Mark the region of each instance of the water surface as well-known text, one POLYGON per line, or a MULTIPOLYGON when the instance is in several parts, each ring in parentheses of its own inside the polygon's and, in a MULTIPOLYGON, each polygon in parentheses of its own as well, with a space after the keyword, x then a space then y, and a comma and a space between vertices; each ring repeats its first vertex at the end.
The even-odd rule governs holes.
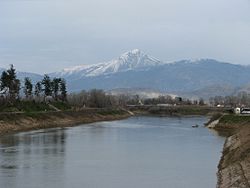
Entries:
POLYGON ((61 128, 35 131, 4 136, 0 138, 0 187, 7 188, 102 188, 185 188, 189 187, 196 188, 211 188, 216 187, 216 172, 224 141, 223 137, 218 136, 204 127, 194 128, 190 127, 195 124, 203 125, 203 123, 207 121, 207 117, 134 117, 125 120, 109 122, 102 122, 75 127, 60 129, 61 128))

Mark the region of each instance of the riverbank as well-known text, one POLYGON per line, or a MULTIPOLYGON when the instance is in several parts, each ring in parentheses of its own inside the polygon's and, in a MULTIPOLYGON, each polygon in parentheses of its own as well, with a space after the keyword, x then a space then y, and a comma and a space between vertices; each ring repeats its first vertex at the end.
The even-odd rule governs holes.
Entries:
POLYGON ((250 186, 250 127, 245 127, 240 130, 240 131, 233 135, 227 138, 224 147, 221 159, 218 168, 219 170, 217 176, 218 174, 218 188, 249 188, 250 186))
POLYGON ((217 188, 250 188, 250 116, 225 115, 223 115, 216 124, 215 123, 213 129, 220 131, 225 131, 229 132, 231 136, 228 137, 225 142, 220 162, 218 166, 218 174, 217 172, 218 179, 217 188))
POLYGON ((212 115, 220 113, 220 114, 230 112, 231 109, 229 108, 219 108, 206 106, 190 105, 185 105, 167 106, 147 105, 132 105, 127 107, 129 111, 131 111, 136 114, 141 115, 146 115, 169 116, 173 116, 192 115, 207 115, 212 116, 212 115))
POLYGON ((45 112, 23 113, 0 113, 0 135, 3 134, 12 133, 21 131, 25 131, 41 129, 60 127, 64 127, 73 126, 81 124, 102 121, 109 121, 123 119, 132 115, 125 110, 121 109, 87 109, 79 111, 71 111, 49 112, 45 112))

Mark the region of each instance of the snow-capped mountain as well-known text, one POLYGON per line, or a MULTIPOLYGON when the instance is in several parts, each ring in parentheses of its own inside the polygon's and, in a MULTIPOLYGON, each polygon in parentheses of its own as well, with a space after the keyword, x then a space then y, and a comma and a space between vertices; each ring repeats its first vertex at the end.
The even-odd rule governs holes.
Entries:
MULTIPOLYGON (((244 86, 250 84, 250 66, 237 65, 228 63, 221 62, 211 59, 185 60, 169 63, 165 63, 142 52, 136 49, 125 53, 119 57, 108 62, 100 63, 92 65, 83 65, 65 69, 63 71, 50 74, 48 75, 52 77, 62 77, 66 79, 68 92, 75 92, 97 88, 97 89, 112 90, 119 88, 124 88, 125 90, 134 91, 134 88, 146 88, 166 93, 170 93, 185 96, 198 96, 206 98, 210 96, 221 95, 229 95, 238 91, 244 86)), ((41 80, 44 76, 30 73, 18 72, 18 76, 21 80, 26 76, 30 77, 33 81, 41 80)), ((152 94, 154 92, 148 92, 152 94)))
POLYGON ((67 69, 61 72, 51 76, 57 76, 64 77, 67 81, 69 91, 79 91, 84 89, 86 90, 95 88, 107 90, 112 90, 118 88, 149 88, 169 93, 191 96, 199 96, 203 97, 219 95, 230 95, 237 88, 250 83, 250 67, 248 66, 238 65, 216 61, 211 59, 185 60, 169 63, 164 63, 143 53, 138 50, 133 50, 120 56, 119 58, 106 63, 102 63, 94 65, 76 67, 71 69, 67 69), (223 89, 225 86, 232 89, 223 89))
POLYGON ((68 77, 80 78, 85 77, 90 77, 113 74, 120 72, 125 72, 131 70, 138 70, 136 71, 142 70, 146 70, 152 67, 158 66, 163 64, 164 63, 155 58, 149 56, 137 49, 134 49, 134 50, 127 52, 123 54, 119 57, 108 62, 106 62, 90 65, 84 65, 76 66, 71 68, 67 68, 65 69, 61 72, 54 73, 55 76, 59 76, 67 78, 68 77))
POLYGON ((69 91, 79 91, 85 89, 87 90, 95 88, 107 90, 113 90, 119 88, 126 88, 130 89, 137 88, 149 88, 169 93, 187 95, 204 96, 204 97, 217 95, 230 94, 238 87, 250 83, 250 67, 221 62, 211 59, 183 60, 169 63, 165 63, 144 53, 137 49, 136 49, 123 54, 119 57, 108 62, 100 63, 92 65, 85 65, 64 69, 63 71, 51 74, 50 77, 64 77, 67 81, 69 91), (223 89, 226 85, 227 89, 223 89))

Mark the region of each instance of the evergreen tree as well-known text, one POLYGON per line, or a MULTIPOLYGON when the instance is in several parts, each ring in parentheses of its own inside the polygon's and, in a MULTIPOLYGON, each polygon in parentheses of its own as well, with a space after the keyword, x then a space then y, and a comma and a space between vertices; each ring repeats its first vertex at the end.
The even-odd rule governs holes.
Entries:
POLYGON ((1 91, 3 91, 3 93, 9 92, 8 91, 8 81, 9 83, 8 79, 8 75, 6 71, 3 71, 1 75, 1 91))
POLYGON ((7 71, 9 78, 10 81, 12 81, 16 79, 16 71, 15 73, 16 69, 15 71, 13 64, 11 64, 9 69, 7 71))
POLYGON ((58 93, 60 88, 58 87, 60 87, 61 79, 62 78, 54 78, 51 84, 52 87, 53 97, 55 100, 58 100, 58 93))
POLYGON ((41 82, 37 82, 35 86, 35 92, 34 92, 36 97, 40 97, 40 96, 42 92, 42 86, 41 82))
POLYGON ((52 90, 50 77, 48 75, 44 75, 44 77, 42 81, 42 85, 45 87, 43 87, 44 97, 51 96, 52 94, 52 90))
POLYGON ((199 101, 199 105, 203 106, 204 105, 205 105, 204 99, 202 98, 200 98, 199 101))
POLYGON ((33 85, 31 82, 30 78, 26 77, 25 76, 24 83, 25 81, 24 86, 24 93, 27 99, 30 98, 31 98, 32 95, 33 85))
POLYGON ((61 79, 60 85, 61 99, 61 100, 65 102, 66 100, 67 102, 67 96, 66 81, 63 79, 61 79))
POLYGON ((19 97, 20 85, 20 81, 16 76, 16 72, 13 65, 10 65, 10 67, 7 71, 3 71, 1 77, 1 90, 5 93, 7 98, 12 102, 13 102, 19 97))
POLYGON ((11 85, 10 94, 10 99, 13 103, 17 98, 18 100, 21 87, 20 89, 21 84, 19 79, 15 79, 12 83, 11 85))

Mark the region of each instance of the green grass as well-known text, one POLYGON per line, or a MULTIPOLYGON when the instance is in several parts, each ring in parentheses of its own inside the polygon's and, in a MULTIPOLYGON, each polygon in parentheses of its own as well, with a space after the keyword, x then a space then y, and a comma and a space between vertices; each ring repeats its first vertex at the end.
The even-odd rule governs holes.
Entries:
POLYGON ((174 106, 172 107, 153 107, 148 110, 150 113, 157 114, 175 114, 190 115, 188 114, 195 115, 201 115, 206 114, 210 112, 210 109, 201 107, 189 106, 174 106))
POLYGON ((141 106, 129 107, 128 109, 132 111, 143 112, 144 112, 157 115, 210 115, 216 113, 227 113, 228 109, 210 107, 208 106, 203 106, 185 105, 178 105, 176 106, 168 106, 164 107, 158 106, 141 106))
POLYGON ((0 108, 0 112, 30 112, 47 111, 53 111, 47 104, 43 102, 27 101, 18 101, 13 104, 9 104, 1 105, 0 108))
MULTIPOLYGON (((28 101, 18 101, 13 104, 8 104, 0 105, 0 112, 34 112, 51 111, 56 111, 49 106, 49 105, 44 102, 28 101)), ((61 102, 52 102, 51 104, 57 108, 63 111, 71 109, 71 107, 69 104, 61 102)))
POLYGON ((233 124, 246 123, 250 123, 250 116, 246 115, 225 115, 220 119, 220 123, 229 124, 233 124))
POLYGON ((72 107, 68 104, 64 102, 58 102, 60 101, 56 102, 52 102, 51 104, 57 108, 63 111, 68 110, 72 109, 70 108, 72 107))
POLYGON ((219 119, 224 115, 221 113, 216 113, 212 115, 212 116, 207 123, 204 124, 207 125, 208 125, 214 121, 219 119))
POLYGON ((54 110, 50 108, 47 104, 43 102, 27 101, 21 101, 14 105, 20 110, 18 111, 30 112, 45 111, 52 111, 54 110))

